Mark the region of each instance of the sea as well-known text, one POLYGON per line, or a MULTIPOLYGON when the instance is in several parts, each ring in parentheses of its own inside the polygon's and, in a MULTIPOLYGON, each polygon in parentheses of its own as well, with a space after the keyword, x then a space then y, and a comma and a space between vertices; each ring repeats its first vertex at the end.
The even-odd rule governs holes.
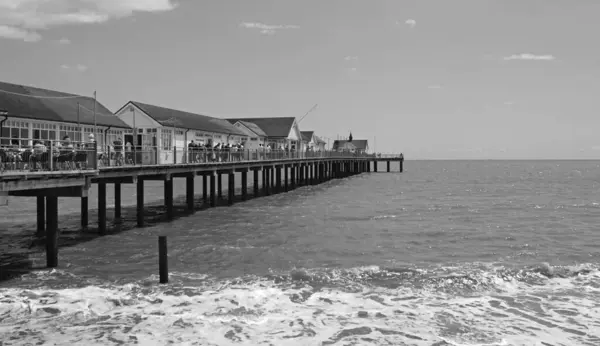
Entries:
MULTIPOLYGON (((366 173, 288 192, 188 214, 181 207, 174 222, 163 221, 162 185, 147 184, 146 192, 148 228, 135 228, 135 188, 124 186, 124 221, 112 225, 108 235, 98 237, 93 221, 87 231, 79 230, 79 199, 60 199, 61 244, 58 269, 46 269, 43 240, 35 238, 35 201, 27 198, 14 199, 0 210, 1 258, 5 277, 0 283, 0 345, 430 345, 542 345, 547 346, 600 345, 600 161, 406 161, 404 173, 385 171, 385 163, 380 164, 379 173, 366 173), (158 283, 158 237, 167 235, 170 282, 164 286, 158 283)), ((175 193, 184 194, 184 183, 176 182, 175 193)), ((95 191, 91 192, 90 207, 95 208, 95 191)))

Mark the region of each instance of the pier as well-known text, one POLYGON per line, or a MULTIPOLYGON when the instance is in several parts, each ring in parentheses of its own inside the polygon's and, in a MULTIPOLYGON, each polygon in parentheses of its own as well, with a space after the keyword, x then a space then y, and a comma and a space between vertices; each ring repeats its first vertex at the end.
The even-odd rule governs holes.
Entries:
POLYGON ((252 174, 254 196, 266 196, 290 191, 301 186, 320 184, 333 179, 338 179, 369 172, 378 172, 378 162, 386 162, 386 172, 392 172, 391 163, 399 163, 399 169, 395 172, 403 172, 403 155, 390 155, 335 151, 300 152, 247 150, 242 152, 212 153, 203 153, 199 162, 197 153, 186 153, 183 157, 195 156, 186 163, 149 164, 125 164, 115 165, 109 160, 104 165, 93 147, 86 155, 73 155, 70 160, 50 159, 46 162, 42 162, 39 170, 31 170, 32 161, 6 168, 10 162, 3 161, 0 173, 0 202, 7 203, 9 197, 37 197, 37 235, 46 239, 46 263, 49 268, 58 267, 58 239, 59 235, 58 218, 58 198, 81 198, 81 228, 86 229, 89 223, 88 194, 91 185, 96 183, 98 191, 98 231, 101 235, 107 232, 107 189, 111 184, 114 189, 114 218, 121 218, 121 188, 123 184, 136 184, 137 227, 144 227, 144 181, 163 181, 164 197, 167 219, 172 220, 175 216, 173 202, 173 179, 186 179, 186 210, 194 212, 195 199, 194 188, 198 178, 202 180, 202 201, 212 207, 217 206, 217 198, 223 198, 222 175, 228 176, 227 201, 228 205, 234 204, 236 188, 241 186, 241 201, 248 200, 248 174, 252 174), (241 173, 240 182, 235 181, 235 173, 241 173))

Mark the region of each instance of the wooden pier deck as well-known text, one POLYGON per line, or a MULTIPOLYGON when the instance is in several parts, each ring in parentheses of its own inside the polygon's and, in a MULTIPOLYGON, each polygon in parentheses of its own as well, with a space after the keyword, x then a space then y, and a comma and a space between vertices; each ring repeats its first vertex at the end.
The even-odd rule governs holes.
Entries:
POLYGON ((248 196, 248 173, 253 171, 253 190, 255 197, 262 188, 263 195, 290 191, 299 186, 319 184, 332 179, 337 179, 372 171, 377 173, 377 162, 387 162, 387 172, 391 171, 390 162, 399 162, 399 172, 403 171, 403 156, 362 155, 343 153, 328 152, 311 157, 277 158, 277 159, 175 164, 111 166, 87 170, 46 171, 30 172, 6 171, 0 173, 0 202, 6 202, 10 196, 37 197, 37 234, 46 238, 47 267, 58 267, 58 197, 81 198, 81 227, 88 228, 88 192, 92 184, 98 184, 98 232, 103 235, 107 229, 107 203, 106 192, 107 184, 114 184, 114 215, 117 220, 121 217, 121 184, 135 184, 137 201, 137 227, 144 227, 144 181, 159 180, 164 182, 164 199, 168 219, 174 219, 173 198, 173 178, 186 178, 186 204, 189 211, 194 211, 194 186, 196 177, 202 177, 203 191, 202 200, 212 207, 216 206, 216 198, 222 194, 222 174, 228 174, 228 205, 233 204, 236 189, 235 180, 235 172, 241 173, 241 199, 246 200, 248 196), (263 181, 259 183, 259 170, 263 181))

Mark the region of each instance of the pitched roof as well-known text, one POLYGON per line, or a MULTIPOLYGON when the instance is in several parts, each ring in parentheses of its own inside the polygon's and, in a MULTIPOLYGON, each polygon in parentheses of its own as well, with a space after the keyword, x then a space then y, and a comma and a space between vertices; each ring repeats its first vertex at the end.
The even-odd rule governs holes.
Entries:
POLYGON ((135 101, 130 101, 130 103, 136 106, 163 126, 170 126, 188 129, 227 134, 246 136, 244 132, 234 126, 229 122, 224 119, 210 117, 208 116, 167 108, 143 103, 135 101))
POLYGON ((308 142, 310 142, 312 138, 313 140, 314 131, 301 131, 302 140, 308 142))
MULTIPOLYGON (((47 121, 74 123, 79 123, 89 125, 94 125, 94 99, 88 96, 84 96, 27 86, 3 82, 0 82, 0 109, 5 110, 9 113, 9 116, 26 118, 47 121)), ((102 126, 110 126, 122 128, 131 128, 127 124, 117 117, 100 102, 96 102, 96 124, 102 126)))
POLYGON ((360 140, 354 139, 350 142, 347 140, 335 140, 333 144, 333 150, 336 150, 340 148, 344 148, 347 144, 354 146, 356 149, 361 150, 366 150, 368 145, 368 140, 360 140))
POLYGON ((326 142, 324 140, 317 136, 314 136, 317 144, 326 144, 326 142))
POLYGON ((249 129, 257 135, 261 137, 265 137, 267 136, 265 132, 257 125, 253 123, 245 121, 240 121, 240 123, 247 127, 249 129))
POLYGON ((295 121, 295 117, 272 117, 268 118, 235 118, 227 119, 230 123, 234 124, 235 122, 240 121, 250 122, 255 124, 263 130, 267 137, 276 138, 287 138, 290 132, 295 121))

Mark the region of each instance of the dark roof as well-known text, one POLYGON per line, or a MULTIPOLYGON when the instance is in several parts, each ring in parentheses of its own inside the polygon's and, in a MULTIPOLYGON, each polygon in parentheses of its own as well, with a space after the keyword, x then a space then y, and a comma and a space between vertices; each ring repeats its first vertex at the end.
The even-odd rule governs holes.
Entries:
POLYGON ((237 118, 227 119, 230 123, 234 124, 235 122, 240 121, 250 122, 255 124, 263 130, 267 137, 274 138, 287 138, 290 132, 295 121, 295 117, 273 117, 269 118, 237 118))
MULTIPOLYGON (((93 97, 72 94, 16 84, 0 82, 0 109, 7 111, 9 116, 56 122, 78 123, 78 107, 79 109, 79 121, 81 124, 94 125, 94 101, 93 97)), ((131 128, 127 124, 117 117, 100 102, 96 102, 96 124, 102 126, 110 126, 122 128, 131 128)))
POLYGON ((308 142, 310 142, 313 137, 314 133, 314 131, 301 131, 302 140, 308 142))
POLYGON ((227 134, 246 136, 244 132, 240 130, 224 119, 216 118, 198 114, 147 104, 135 101, 131 101, 129 102, 139 108, 163 126, 171 126, 188 129, 227 134))
POLYGON ((265 132, 257 125, 253 123, 245 121, 240 121, 240 123, 241 123, 249 129, 256 134, 261 137, 265 137, 267 136, 265 132))
POLYGON ((347 140, 335 140, 333 144, 333 150, 338 150, 338 148, 342 148, 343 147, 348 143, 354 146, 356 149, 361 150, 366 150, 368 145, 368 140, 362 140, 354 139, 350 142, 347 140))

